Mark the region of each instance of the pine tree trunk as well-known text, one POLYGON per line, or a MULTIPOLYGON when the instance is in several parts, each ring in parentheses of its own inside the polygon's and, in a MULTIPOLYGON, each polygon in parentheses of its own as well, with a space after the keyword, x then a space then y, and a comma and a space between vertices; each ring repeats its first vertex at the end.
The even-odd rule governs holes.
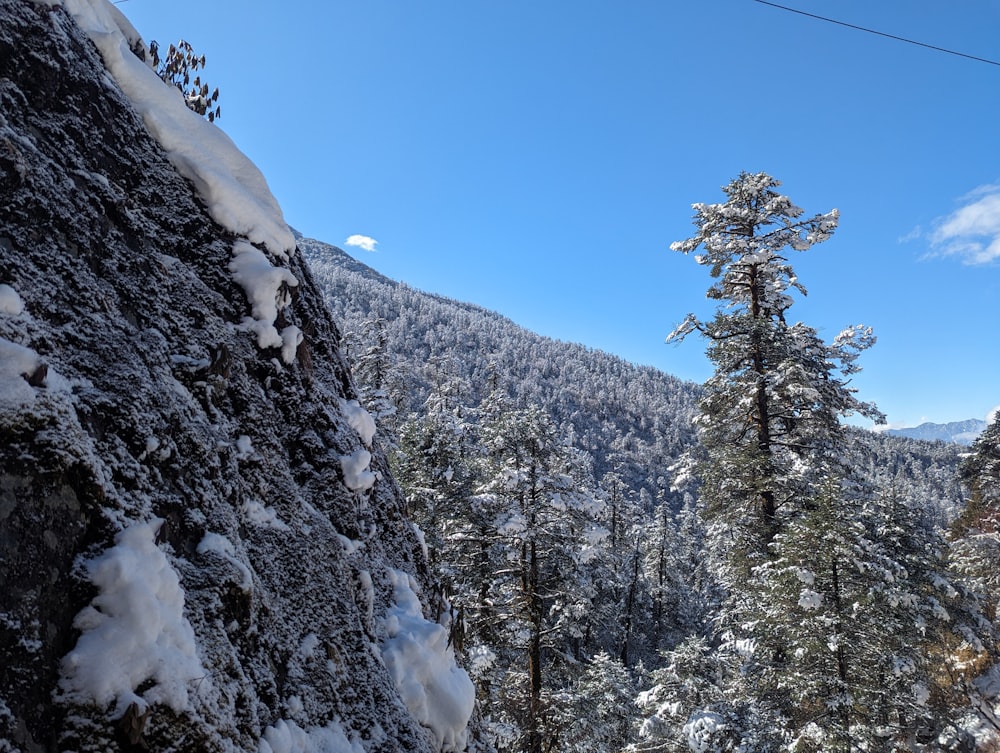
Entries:
MULTIPOLYGON (((841 591, 836 557, 831 564, 834 606, 837 617, 837 621, 833 627, 834 633, 837 640, 837 649, 836 653, 838 676, 845 690, 848 686, 848 671, 846 654, 842 641, 842 627, 841 618, 842 614, 841 591)), ((850 728, 849 707, 843 703, 840 707, 841 722, 846 734, 850 728)))
POLYGON ((658 551, 657 574, 657 584, 656 597, 654 603, 654 619, 656 644, 660 645, 663 629, 663 599, 667 559, 666 555, 667 519, 667 509, 663 505, 663 519, 658 551))
POLYGON ((759 323, 761 315, 761 293, 757 265, 751 265, 749 272, 749 281, 751 293, 751 315, 752 319, 751 344, 751 353, 754 371, 757 377, 756 386, 754 421, 756 425, 757 447, 763 462, 763 476, 766 485, 760 491, 760 502, 765 546, 770 543, 776 532, 776 501, 774 491, 769 485, 773 475, 770 461, 773 453, 769 402, 767 390, 767 367, 759 323))
POLYGON ((542 753, 541 706, 542 674, 541 659, 542 601, 539 592, 539 576, 536 545, 533 539, 528 545, 525 595, 529 609, 531 629, 528 656, 529 692, 528 727, 528 746, 527 753, 542 753))
POLYGON ((636 592, 638 586, 639 574, 639 549, 637 545, 633 560, 633 572, 626 600, 623 627, 623 631, 622 646, 620 656, 620 660, 623 666, 629 667, 629 646, 632 627, 632 617, 636 592))

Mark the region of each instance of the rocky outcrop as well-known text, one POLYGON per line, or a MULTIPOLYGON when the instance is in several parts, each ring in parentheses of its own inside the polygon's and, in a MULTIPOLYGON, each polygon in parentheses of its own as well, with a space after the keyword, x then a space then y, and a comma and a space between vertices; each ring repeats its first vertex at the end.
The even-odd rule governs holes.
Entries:
MULTIPOLYGON (((385 617, 413 594, 433 592, 419 540, 363 411, 338 348, 339 335, 300 257, 289 253, 274 291, 276 343, 260 335, 260 317, 234 260, 241 250, 278 262, 267 249, 220 225, 204 198, 170 161, 71 14, 61 4, 0 0, 0 490, 0 751, 131 750, 207 751, 310 750, 419 751, 466 743, 462 734, 449 737, 407 707, 384 657, 399 620, 385 617)), ((461 670, 445 670, 461 686, 461 670)))

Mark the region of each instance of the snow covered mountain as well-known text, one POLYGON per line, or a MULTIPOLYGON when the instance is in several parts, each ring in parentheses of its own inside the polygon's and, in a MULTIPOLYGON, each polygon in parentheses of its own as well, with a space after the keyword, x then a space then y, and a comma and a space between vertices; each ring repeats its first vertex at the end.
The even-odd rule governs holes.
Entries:
POLYGON ((462 750, 476 741, 472 685, 447 643, 447 629, 424 618, 433 588, 419 534, 411 524, 339 347, 340 335, 260 173, 218 128, 195 115, 142 59, 144 48, 128 21, 106 0, 0 1, 0 495, 0 751, 113 750, 343 752, 462 750))
MULTIPOLYGON (((106 0, 0 0, 0 529, 0 751, 125 750, 381 753, 486 750, 471 681, 452 648, 440 586, 428 565, 424 534, 413 526, 385 455, 393 415, 375 420, 358 400, 380 384, 396 393, 398 417, 421 409, 431 393, 477 405, 491 389, 504 388, 519 405, 538 406, 558 424, 559 438, 594 459, 579 472, 616 476, 607 488, 634 496, 639 509, 668 508, 683 501, 670 488, 672 464, 692 442, 696 386, 585 347, 538 337, 491 311, 424 293, 385 278, 324 243, 293 237, 261 174, 219 129, 188 111, 179 93, 161 82, 145 62, 143 45, 127 20, 106 0)), ((957 502, 951 448, 859 433, 857 464, 875 479, 934 509, 949 511, 957 502)), ((605 625, 618 627, 621 612, 612 612, 605 625)))
MULTIPOLYGON (((383 387, 394 396, 397 422, 423 413, 430 394, 450 381, 456 394, 452 398, 473 409, 498 383, 524 404, 541 407, 561 425, 561 432, 593 458, 597 480, 610 471, 620 477, 626 488, 648 508, 662 500, 677 511, 683 503, 683 495, 671 489, 671 468, 696 439, 692 421, 700 388, 650 367, 638 366, 601 351, 540 336, 489 310, 415 289, 384 276, 330 244, 298 236, 298 244, 345 335, 345 351, 363 387, 386 371, 383 387)), ((962 504, 963 492, 957 480, 958 447, 936 447, 904 437, 886 436, 858 430, 850 432, 856 456, 852 464, 875 486, 905 490, 915 502, 932 511, 943 521, 954 515, 962 504)))
POLYGON ((664 474, 695 441, 693 419, 699 387, 651 367, 635 365, 613 355, 577 344, 550 339, 526 330, 496 312, 415 289, 381 275, 336 247, 300 236, 299 244, 335 317, 344 327, 347 356, 357 363, 360 383, 372 377, 364 362, 371 359, 376 329, 383 328, 385 357, 390 365, 388 391, 394 394, 398 419, 419 411, 442 381, 452 381, 464 405, 474 408, 498 385, 523 404, 541 407, 561 425, 561 433, 593 457, 597 478, 608 472, 618 473, 637 496, 643 489, 650 500, 667 498, 677 510, 682 503, 681 495, 671 492, 664 474))
POLYGON ((967 419, 969 420, 941 424, 929 422, 922 423, 918 426, 886 430, 889 435, 906 437, 928 441, 942 441, 967 446, 971 445, 987 426, 986 422, 980 419, 967 419))

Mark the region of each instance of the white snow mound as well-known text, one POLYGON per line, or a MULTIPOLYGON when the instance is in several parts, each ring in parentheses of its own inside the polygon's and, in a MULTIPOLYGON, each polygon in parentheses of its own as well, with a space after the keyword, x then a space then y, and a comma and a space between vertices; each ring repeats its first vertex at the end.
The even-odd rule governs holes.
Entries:
POLYGON ((17 407, 34 401, 35 391, 24 378, 36 372, 42 361, 34 350, 0 337, 0 407, 17 407))
POLYGON ((284 261, 295 246, 295 240, 261 172, 235 145, 223 131, 188 108, 180 91, 162 81, 152 69, 132 53, 129 42, 138 40, 139 35, 121 13, 107 0, 64 0, 63 5, 98 48, 108 71, 142 117, 148 131, 164 149, 169 160, 181 174, 192 182, 205 202, 210 215, 224 227, 254 243, 262 244, 284 261))
POLYGON ((155 534, 162 521, 158 520, 134 525, 117 534, 114 546, 84 565, 87 577, 101 592, 76 617, 73 624, 82 633, 75 647, 62 661, 60 687, 63 699, 102 706, 116 702, 115 716, 121 715, 132 702, 143 709, 149 704, 165 704, 178 713, 189 708, 189 693, 196 682, 208 683, 207 674, 197 655, 194 632, 184 613, 184 594, 177 575, 164 554, 154 543, 155 534), (140 696, 134 690, 147 681, 156 683, 140 696))
POLYGON ((349 425, 357 432, 365 446, 370 449, 376 429, 375 421, 368 411, 363 408, 358 400, 347 400, 340 398, 340 407, 342 412, 348 420, 349 425))
POLYGON ((382 645, 382 656, 402 700, 413 717, 433 732, 439 751, 460 751, 465 749, 467 741, 467 727, 472 714, 475 698, 474 686, 467 673, 456 665, 454 653, 448 641, 448 631, 441 625, 424 619, 420 602, 415 592, 415 585, 407 573, 391 569, 390 575, 394 588, 393 594, 394 604, 386 611, 385 626, 388 637, 382 645))
POLYGON ((292 720, 280 720, 273 725, 266 728, 258 746, 258 753, 364 753, 364 749, 358 741, 350 741, 339 724, 331 722, 324 727, 313 727, 305 731, 292 720))
MULTIPOLYGON (((284 348, 286 342, 274 325, 280 309, 289 303, 287 296, 282 290, 282 286, 294 287, 298 285, 298 279, 286 268, 273 266, 264 253, 246 241, 237 241, 233 247, 233 258, 228 266, 233 278, 244 290, 251 307, 252 319, 247 322, 247 327, 257 334, 258 347, 263 348, 284 348)), ((294 359, 294 350, 291 354, 294 359)))
POLYGON ((4 314, 14 316, 18 316, 23 313, 23 302, 19 295, 14 288, 7 284, 0 284, 0 314, 4 314))
POLYGON ((370 468, 372 457, 371 453, 364 449, 360 449, 349 455, 339 457, 345 484, 348 488, 354 491, 366 491, 373 486, 378 477, 370 468))

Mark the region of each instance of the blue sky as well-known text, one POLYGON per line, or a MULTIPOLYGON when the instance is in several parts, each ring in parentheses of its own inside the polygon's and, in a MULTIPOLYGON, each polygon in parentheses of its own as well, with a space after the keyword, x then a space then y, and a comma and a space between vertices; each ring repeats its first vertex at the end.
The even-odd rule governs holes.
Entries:
MULTIPOLYGON (((789 311, 831 339, 849 323, 871 324, 879 339, 853 383, 898 425, 980 418, 1000 403, 1000 159, 1000 68, 818 21, 749 0, 542 0, 365 0, 280 3, 226 0, 127 0, 118 5, 148 42, 186 39, 207 57, 207 79, 221 90, 219 124, 263 171, 290 224, 309 236, 338 245, 384 274, 421 289, 488 307, 541 334, 594 347, 700 382, 712 371, 699 341, 667 346, 663 339, 688 312, 709 314, 707 272, 668 245, 693 233, 691 203, 722 201, 721 187, 742 170, 770 172, 807 213, 841 210, 841 227, 831 240, 791 260, 810 294, 789 311), (374 251, 344 245, 352 234, 375 239, 374 251)), ((785 6, 999 61, 1000 0, 943 3, 926 0, 786 0, 785 6)))

